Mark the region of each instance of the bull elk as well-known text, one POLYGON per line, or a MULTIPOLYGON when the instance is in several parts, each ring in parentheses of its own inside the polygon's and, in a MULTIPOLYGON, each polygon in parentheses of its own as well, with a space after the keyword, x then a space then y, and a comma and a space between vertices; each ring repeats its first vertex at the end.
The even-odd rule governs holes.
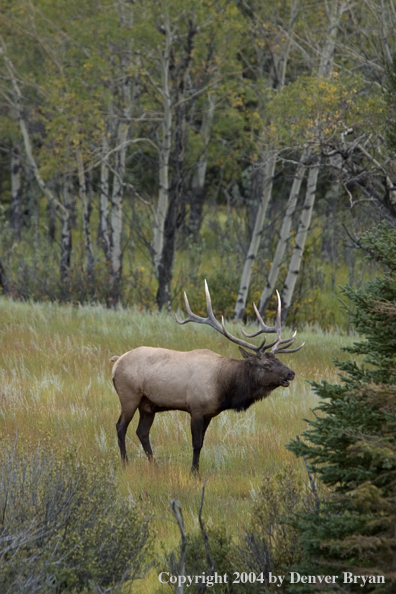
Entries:
POLYGON ((281 339, 281 313, 279 293, 276 327, 267 327, 254 304, 254 308, 260 327, 258 331, 250 335, 241 330, 245 337, 252 338, 263 333, 276 333, 276 340, 266 346, 266 339, 258 346, 233 336, 226 330, 223 317, 221 325, 214 316, 208 287, 205 280, 205 288, 208 318, 200 317, 192 313, 186 294, 184 294, 188 318, 182 321, 175 319, 180 324, 191 322, 209 325, 238 346, 243 360, 222 356, 207 349, 199 349, 187 352, 181 352, 163 348, 139 347, 111 360, 115 362, 112 373, 113 382, 121 403, 121 413, 116 426, 121 457, 124 464, 128 461, 125 443, 126 430, 138 408, 140 417, 136 433, 149 460, 154 459, 149 437, 150 430, 157 412, 176 410, 190 413, 193 453, 191 472, 198 471, 200 454, 205 434, 211 420, 221 412, 227 410, 244 411, 254 403, 265 398, 277 387, 288 387, 296 374, 274 356, 278 354, 297 352, 302 346, 290 350, 296 331, 291 338, 281 339))

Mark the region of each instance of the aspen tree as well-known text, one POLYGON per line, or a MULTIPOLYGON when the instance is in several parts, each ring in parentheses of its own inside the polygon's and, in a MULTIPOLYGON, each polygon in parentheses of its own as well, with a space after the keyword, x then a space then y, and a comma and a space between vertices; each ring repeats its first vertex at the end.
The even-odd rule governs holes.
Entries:
MULTIPOLYGON (((241 320, 244 315, 249 287, 255 261, 258 251, 261 239, 266 214, 269 202, 271 198, 275 171, 277 159, 277 150, 271 146, 265 153, 263 160, 265 164, 262 196, 257 210, 256 219, 247 253, 245 258, 237 299, 234 310, 233 317, 234 320, 241 320)), ((291 2, 289 22, 287 28, 288 33, 282 44, 276 44, 273 54, 274 57, 273 62, 274 67, 271 75, 271 81, 270 86, 280 92, 284 88, 286 75, 287 64, 290 52, 293 27, 299 11, 299 1, 291 2)))
MULTIPOLYGON (((306 193, 292 254, 288 271, 281 295, 282 307, 282 323, 284 323, 290 308, 304 252, 306 240, 310 227, 316 195, 317 184, 320 166, 320 162, 319 157, 315 154, 318 148, 314 147, 311 151, 311 156, 312 164, 309 170, 306 193)), ((318 71, 318 78, 328 78, 331 74, 333 70, 333 57, 335 49, 337 34, 342 16, 347 8, 349 4, 348 0, 338 0, 326 3, 326 9, 328 20, 328 30, 326 38, 321 51, 320 64, 318 71)), ((314 129, 313 134, 317 135, 314 129)))

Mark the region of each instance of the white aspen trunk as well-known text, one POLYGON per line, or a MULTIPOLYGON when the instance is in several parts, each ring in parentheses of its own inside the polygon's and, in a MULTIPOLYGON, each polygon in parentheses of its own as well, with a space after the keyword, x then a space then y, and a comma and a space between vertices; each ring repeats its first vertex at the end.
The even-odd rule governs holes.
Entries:
POLYGON ((124 105, 126 105, 123 116, 124 121, 120 120, 118 124, 116 143, 120 147, 115 154, 114 170, 111 203, 111 215, 110 219, 111 229, 111 273, 113 289, 113 300, 118 302, 118 287, 121 279, 122 265, 122 225, 123 203, 123 187, 125 174, 125 170, 127 147, 127 142, 130 126, 129 122, 132 112, 132 105, 130 85, 130 81, 126 79, 123 83, 122 90, 124 105))
MULTIPOLYGON (((316 165, 311 167, 308 176, 306 195, 302 213, 297 232, 295 245, 293 249, 291 260, 281 296, 282 308, 282 323, 284 323, 290 308, 304 252, 307 235, 310 227, 312 215, 316 194, 317 183, 320 166, 319 161, 316 165)), ((333 60, 338 30, 342 16, 349 4, 349 0, 325 0, 328 23, 327 35, 322 48, 320 62, 318 72, 318 77, 328 78, 331 74, 333 70, 333 60)), ((314 150, 310 153, 314 156, 314 150)))
POLYGON ((190 229, 197 240, 202 221, 203 197, 206 176, 207 164, 207 149, 211 136, 211 132, 215 109, 215 100, 208 92, 208 100, 209 108, 204 114, 201 126, 200 132, 204 148, 202 155, 195 165, 191 186, 191 192, 192 194, 190 212, 190 229))
POLYGON ((308 176, 306 195, 300 220, 296 237, 296 239, 288 272, 284 285, 281 297, 282 307, 282 323, 284 322, 289 311, 303 256, 307 235, 310 227, 313 209, 315 201, 318 176, 320 167, 319 160, 318 163, 310 168, 308 176))
POLYGON ((185 162, 186 120, 186 106, 185 97, 186 87, 192 60, 194 45, 194 38, 197 31, 193 16, 189 23, 186 43, 184 47, 185 51, 182 57, 173 57, 169 71, 175 102, 174 108, 175 114, 174 139, 172 158, 172 191, 169 197, 169 202, 164 224, 162 251, 157 270, 158 279, 157 303, 160 310, 165 306, 170 312, 171 304, 171 293, 170 289, 173 273, 173 267, 175 255, 178 224, 177 224, 183 185, 183 177, 185 162))
POLYGON ((161 62, 162 78, 160 91, 162 96, 163 106, 162 141, 158 144, 160 145, 159 156, 159 189, 158 202, 155 216, 153 242, 152 246, 154 263, 157 271, 160 263, 164 239, 164 228, 169 199, 169 164, 171 145, 172 123, 172 105, 169 74, 170 57, 171 47, 171 33, 168 15, 164 20, 165 34, 165 49, 161 57, 161 62))
POLYGON ((11 227, 17 240, 19 240, 21 235, 22 198, 22 188, 21 167, 21 163, 18 146, 14 145, 11 151, 11 227))
MULTIPOLYGON (((134 97, 131 96, 131 80, 130 76, 126 74, 131 66, 131 56, 129 51, 121 60, 122 66, 125 73, 120 88, 122 99, 123 112, 122 117, 118 119, 116 139, 118 149, 115 153, 115 158, 113 172, 113 182, 111 200, 111 211, 110 220, 111 232, 110 253, 111 275, 110 273, 111 291, 110 299, 112 307, 116 305, 120 297, 122 269, 122 234, 123 212, 123 193, 127 148, 128 144, 127 141, 130 130, 130 119, 132 115, 134 97)), ((124 26, 132 29, 133 21, 133 10, 128 7, 128 16, 126 12, 127 6, 122 0, 119 5, 120 22, 124 26)))
POLYGON ((78 149, 76 152, 76 157, 78 170, 79 192, 82 208, 83 230, 85 247, 87 254, 87 273, 89 277, 93 277, 94 267, 94 261, 91 238, 90 227, 90 222, 88 198, 86 191, 86 184, 84 167, 81 154, 78 149))
POLYGON ((245 261, 243 270, 236 304, 233 317, 234 320, 241 320, 245 311, 247 296, 250 284, 250 281, 261 238, 265 217, 269 201, 272 193, 273 179, 275 171, 277 156, 275 152, 269 153, 265 169, 264 188, 261 201, 258 210, 250 244, 245 261))
POLYGON ((301 161, 297 168, 291 189, 287 206, 280 233, 280 235, 276 250, 266 284, 262 293, 259 304, 259 311, 263 318, 265 314, 276 284, 283 259, 290 237, 290 233, 293 217, 296 207, 301 185, 306 169, 304 162, 307 153, 304 152, 302 156, 301 161))
MULTIPOLYGON (((257 214, 252 236, 247 256, 244 265, 237 300, 234 311, 233 320, 241 320, 245 312, 247 296, 254 263, 258 251, 266 213, 269 201, 271 197, 277 157, 275 153, 271 153, 267 162, 264 179, 264 188, 262 197, 257 214)), ((274 59, 275 69, 273 76, 272 87, 276 87, 278 91, 282 90, 285 84, 287 66, 291 45, 291 34, 295 20, 299 10, 299 0, 295 0, 291 4, 290 20, 288 26, 288 35, 283 48, 278 58, 274 59)))
POLYGON ((337 35, 342 16, 349 4, 349 0, 326 0, 325 2, 328 21, 328 27, 327 34, 321 53, 321 57, 318 72, 319 77, 327 78, 332 74, 334 65, 333 60, 334 53, 337 35))
POLYGON ((71 204, 72 206, 73 200, 71 194, 71 185, 69 177, 65 176, 63 183, 63 200, 65 209, 62 212, 61 246, 60 277, 64 290, 68 294, 68 286, 70 278, 70 269, 72 245, 71 204))
POLYGON ((109 231, 108 227, 109 207, 109 167, 107 155, 109 150, 108 133, 106 129, 103 140, 102 149, 101 169, 100 174, 100 186, 99 209, 99 243, 103 248, 105 256, 106 262, 109 263, 111 259, 111 253, 109 231))
MULTIPOLYGON (((115 156, 114 172, 111 205, 111 264, 112 282, 117 284, 120 279, 122 267, 122 218, 123 182, 125 170, 125 163, 126 149, 121 149, 115 156)), ((117 136, 117 140, 127 136, 128 129, 125 130, 125 125, 120 122, 117 136)))

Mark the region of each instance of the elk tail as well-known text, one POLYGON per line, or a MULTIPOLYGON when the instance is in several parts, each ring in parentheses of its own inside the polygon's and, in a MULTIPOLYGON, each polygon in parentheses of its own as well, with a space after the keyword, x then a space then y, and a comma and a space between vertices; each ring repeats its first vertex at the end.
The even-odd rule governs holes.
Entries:
POLYGON ((111 357, 109 361, 111 362, 115 362, 121 357, 117 356, 114 356, 112 357, 111 357))

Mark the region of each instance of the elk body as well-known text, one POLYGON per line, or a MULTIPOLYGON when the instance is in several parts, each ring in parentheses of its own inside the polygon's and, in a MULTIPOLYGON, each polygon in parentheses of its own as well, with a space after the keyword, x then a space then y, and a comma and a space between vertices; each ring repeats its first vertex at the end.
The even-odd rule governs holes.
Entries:
POLYGON ((128 426, 138 409, 140 417, 136 433, 148 458, 153 458, 149 435, 156 413, 173 410, 185 411, 190 414, 193 452, 192 471, 198 471, 200 454, 205 434, 211 420, 224 410, 244 411, 254 403, 266 397, 279 386, 288 387, 296 374, 274 356, 278 353, 294 352, 302 348, 290 349, 295 335, 289 339, 281 339, 280 328, 280 300, 278 295, 277 324, 275 328, 266 326, 255 307, 261 329, 253 335, 244 335, 250 338, 263 333, 276 332, 276 340, 268 345, 262 344, 257 346, 232 336, 225 328, 223 319, 221 324, 214 318, 209 292, 205 281, 208 318, 201 318, 192 313, 186 295, 185 300, 189 317, 181 322, 175 318, 180 325, 189 322, 208 324, 239 346, 243 360, 222 356, 205 348, 186 352, 142 346, 112 359, 116 361, 113 367, 113 383, 120 399, 121 413, 116 426, 122 462, 127 463, 125 437, 128 426))

